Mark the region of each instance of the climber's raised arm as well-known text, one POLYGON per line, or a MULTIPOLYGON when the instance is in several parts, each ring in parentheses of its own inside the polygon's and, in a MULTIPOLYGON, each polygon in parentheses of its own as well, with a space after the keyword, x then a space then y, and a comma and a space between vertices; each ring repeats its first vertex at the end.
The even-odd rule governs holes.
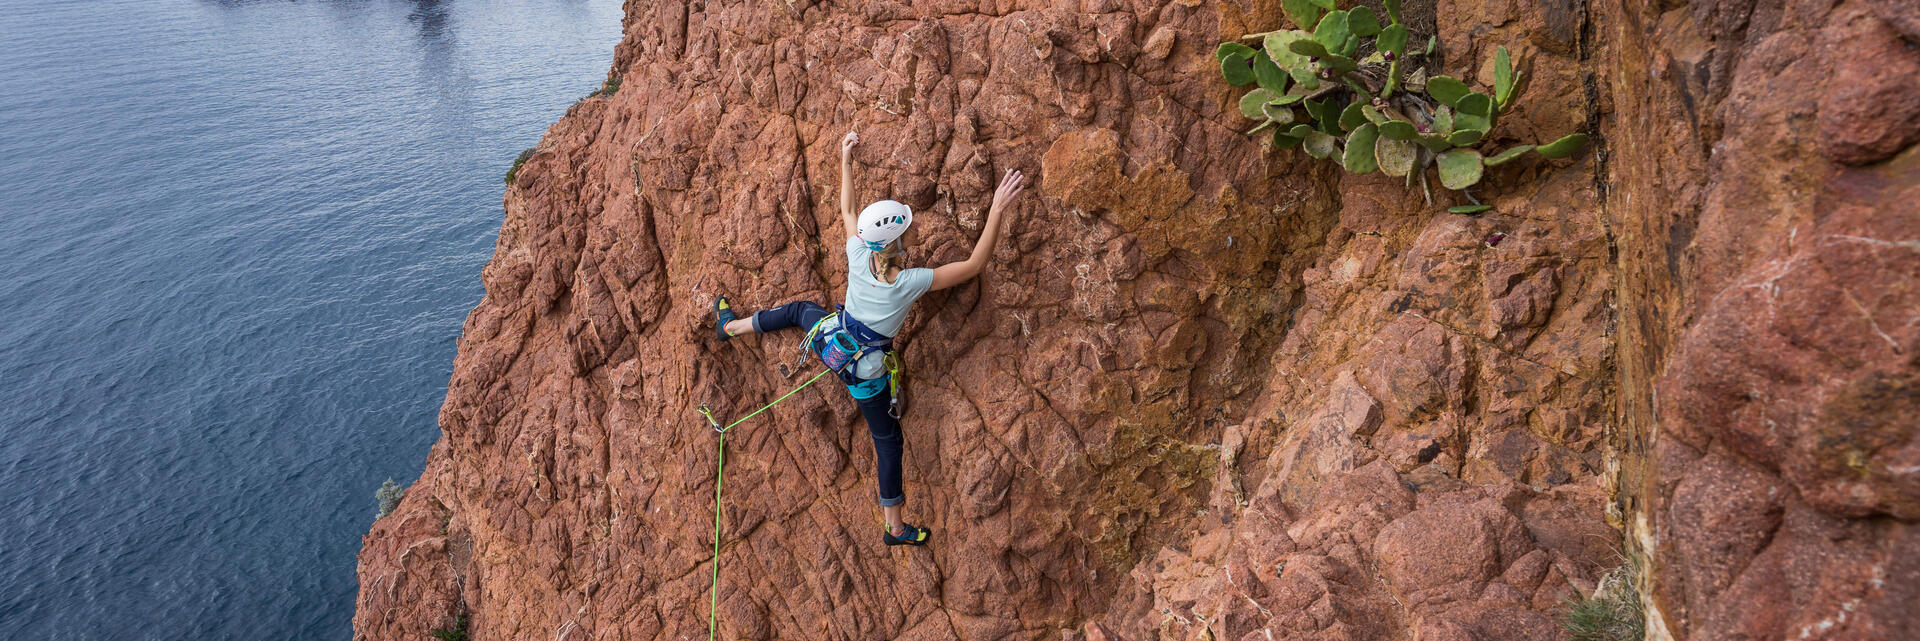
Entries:
POLYGON ((938 266, 934 270, 931 290, 940 290, 954 286, 976 277, 984 270, 1004 227, 1004 210, 1024 189, 1024 175, 1019 170, 1009 170, 997 188, 983 229, 970 257, 966 260, 938 266))
MULTIPOLYGON (((857 228, 856 224, 857 220, 853 198, 851 153, 854 146, 858 144, 859 138, 856 132, 850 131, 840 141, 841 180, 840 207, 846 236, 851 237, 856 235, 857 228)), ((830 248, 836 248, 846 240, 842 239, 826 239, 830 248)))

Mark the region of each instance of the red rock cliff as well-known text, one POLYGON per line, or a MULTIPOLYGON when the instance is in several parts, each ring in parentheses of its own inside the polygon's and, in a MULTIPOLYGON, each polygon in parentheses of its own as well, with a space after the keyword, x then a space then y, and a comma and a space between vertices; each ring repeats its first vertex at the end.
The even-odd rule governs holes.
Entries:
POLYGON ((1626 556, 1640 568, 1653 638, 1912 638, 1920 594, 1920 291, 1920 49, 1920 12, 1900 0, 1783 3, 1758 0, 1408 3, 1416 34, 1438 33, 1449 72, 1477 78, 1498 43, 1529 59, 1535 80, 1496 135, 1531 140, 1587 129, 1597 143, 1575 159, 1503 165, 1480 195, 1498 208, 1475 217, 1449 214, 1392 178, 1347 175, 1295 151, 1267 151, 1248 137, 1210 55, 1216 42, 1281 26, 1279 2, 859 2, 826 4, 631 2, 614 66, 621 90, 581 102, 550 129, 509 189, 497 252, 483 273, 487 294, 468 319, 427 472, 364 540, 355 639, 422 639, 467 612, 473 639, 683 639, 705 634, 716 450, 696 405, 736 417, 795 385, 796 335, 714 343, 706 310, 719 291, 746 308, 840 297, 836 138, 857 128, 858 199, 897 198, 919 211, 910 260, 930 264, 966 255, 999 171, 1019 166, 1038 177, 985 277, 921 300, 906 327, 908 517, 937 531, 930 549, 881 548, 868 441, 852 402, 831 385, 801 393, 729 438, 719 631, 724 639, 1551 639, 1565 636, 1553 617, 1626 556))

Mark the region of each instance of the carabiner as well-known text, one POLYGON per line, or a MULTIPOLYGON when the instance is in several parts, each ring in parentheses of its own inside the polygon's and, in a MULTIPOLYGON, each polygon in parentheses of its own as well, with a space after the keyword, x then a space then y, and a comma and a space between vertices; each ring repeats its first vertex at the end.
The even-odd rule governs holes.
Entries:
POLYGON ((725 434, 719 423, 715 420, 707 403, 702 402, 696 410, 703 415, 717 433, 725 434))

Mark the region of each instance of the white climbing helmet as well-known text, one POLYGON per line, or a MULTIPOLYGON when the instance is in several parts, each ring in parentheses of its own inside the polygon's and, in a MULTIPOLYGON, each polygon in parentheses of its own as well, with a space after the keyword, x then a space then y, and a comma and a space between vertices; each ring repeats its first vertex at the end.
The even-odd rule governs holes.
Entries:
POLYGON ((912 223, 912 211, 904 204, 891 200, 882 200, 868 206, 860 213, 856 226, 856 235, 874 251, 879 251, 902 235, 912 223))

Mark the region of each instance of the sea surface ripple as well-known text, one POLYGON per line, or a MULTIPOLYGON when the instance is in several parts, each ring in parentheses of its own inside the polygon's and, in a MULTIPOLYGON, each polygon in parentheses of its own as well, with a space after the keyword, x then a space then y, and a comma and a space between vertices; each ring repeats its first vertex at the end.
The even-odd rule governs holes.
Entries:
POLYGON ((504 170, 569 104, 601 83, 620 35, 620 3, 614 0, 62 1, 0 0, 0 367, 0 611, 0 639, 350 639, 356 553, 376 509, 371 493, 386 477, 410 483, 433 442, 462 320, 483 293, 478 275, 497 238, 504 170))

